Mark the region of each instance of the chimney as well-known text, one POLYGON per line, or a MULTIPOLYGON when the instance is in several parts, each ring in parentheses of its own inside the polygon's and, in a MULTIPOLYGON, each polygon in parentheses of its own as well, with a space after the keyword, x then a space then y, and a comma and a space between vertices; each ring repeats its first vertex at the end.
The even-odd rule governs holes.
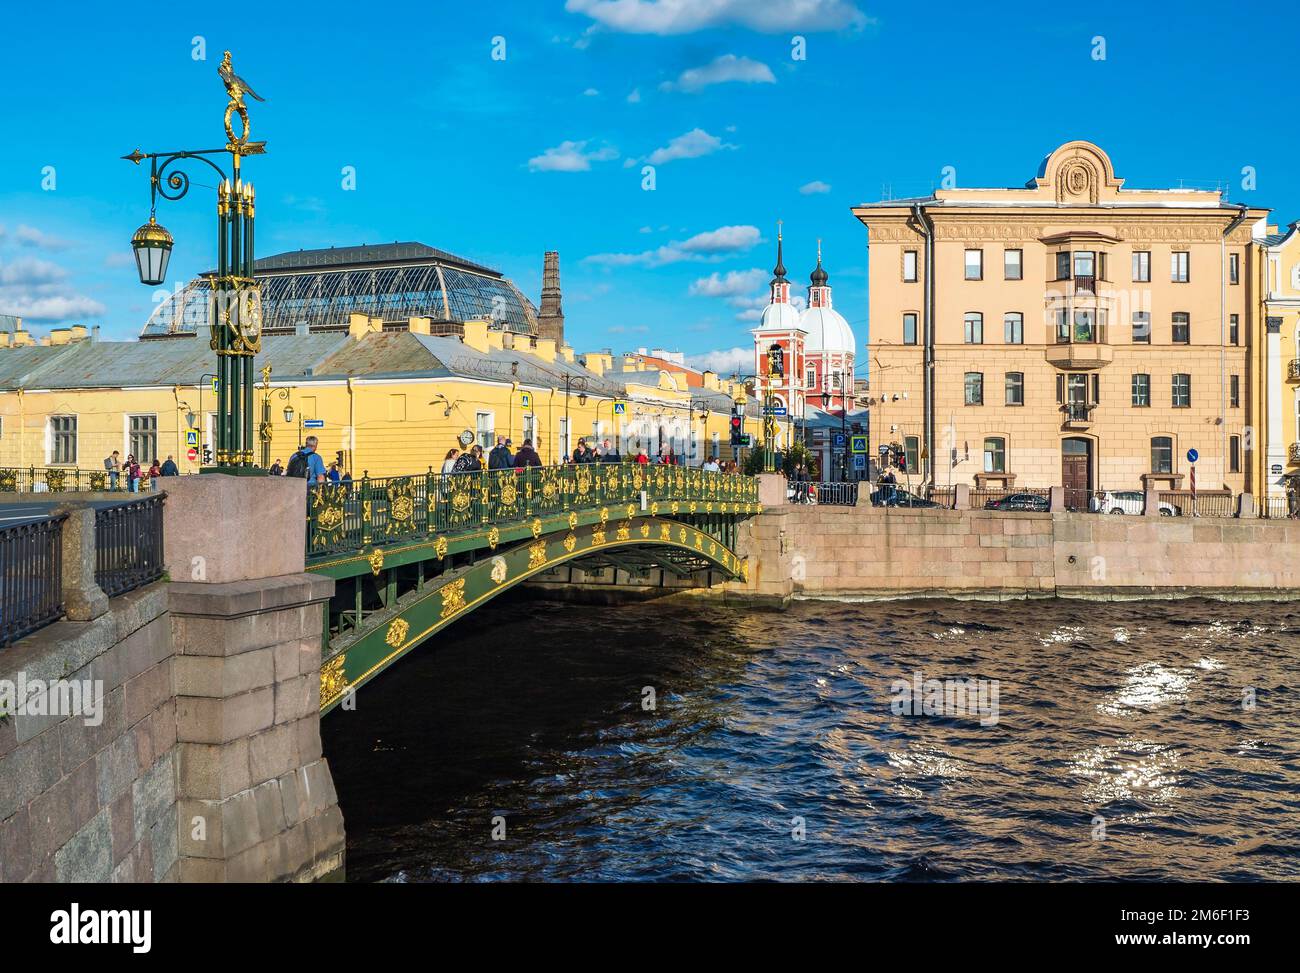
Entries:
POLYGON ((533 353, 539 358, 547 362, 554 362, 556 358, 556 345, 554 339, 540 337, 536 339, 533 353))
POLYGON ((370 317, 364 314, 354 312, 349 315, 349 335, 355 339, 360 340, 368 334, 380 332, 382 328, 382 319, 377 317, 370 317))
POLYGON ((428 317, 408 317, 408 328, 410 333, 414 334, 427 335, 431 335, 431 329, 432 319, 428 317))
POLYGON ((612 356, 607 353, 601 352, 592 352, 585 355, 585 365, 588 370, 602 376, 612 368, 612 356))
POLYGON ((488 336, 488 323, 482 320, 464 322, 463 344, 483 354, 487 354, 490 348, 488 336))
POLYGON ((703 370, 702 377, 703 387, 708 390, 717 391, 719 387, 717 375, 712 370, 703 370))
POLYGON ((558 351, 560 356, 565 362, 574 363, 576 357, 574 349, 569 345, 566 344, 559 347, 558 351))
POLYGON ((486 335, 486 339, 489 347, 498 350, 504 350, 505 346, 504 332, 488 328, 486 335))
POLYGON ((554 339, 557 346, 564 344, 564 320, 559 272, 559 255, 557 251, 547 251, 544 256, 544 267, 540 309, 538 317, 538 337, 554 339))

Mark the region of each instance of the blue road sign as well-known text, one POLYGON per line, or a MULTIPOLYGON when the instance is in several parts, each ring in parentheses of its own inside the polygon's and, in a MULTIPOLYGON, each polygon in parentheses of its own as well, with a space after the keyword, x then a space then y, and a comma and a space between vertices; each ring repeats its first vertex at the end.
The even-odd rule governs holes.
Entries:
POLYGON ((776 406, 765 409, 765 414, 775 416, 787 416, 787 409, 783 406, 776 406))
POLYGON ((315 429, 324 428, 325 424, 323 419, 306 419, 303 424, 304 428, 315 429))
POLYGON ((867 437, 854 435, 851 440, 851 449, 854 454, 864 454, 868 451, 867 446, 867 437))
POLYGON ((866 470, 866 455, 853 455, 853 468, 856 470, 866 470))
POLYGON ((615 401, 613 405, 613 415, 626 415, 626 402, 620 401, 615 401))
POLYGON ((832 443, 835 448, 843 448, 846 444, 846 436, 842 433, 837 432, 832 434, 832 443))
POLYGON ((1198 451, 1194 448, 1190 448, 1187 452, 1187 459, 1189 463, 1193 463, 1197 462, 1199 455, 1198 451))

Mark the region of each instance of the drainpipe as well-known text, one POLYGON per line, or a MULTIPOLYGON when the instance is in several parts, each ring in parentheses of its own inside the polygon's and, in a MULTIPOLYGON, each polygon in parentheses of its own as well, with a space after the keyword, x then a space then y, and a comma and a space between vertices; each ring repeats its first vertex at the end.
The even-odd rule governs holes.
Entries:
POLYGON ((934 307, 935 295, 934 272, 934 228, 923 204, 914 204, 912 208, 913 216, 920 225, 925 238, 925 297, 923 307, 924 356, 923 385, 924 420, 923 424, 924 450, 927 456, 924 472, 925 477, 932 483, 935 458, 934 449, 934 416, 935 404, 934 307))
POLYGON ((26 466, 25 455, 25 402, 24 397, 25 389, 20 386, 17 391, 19 410, 19 426, 18 430, 19 450, 19 468, 26 466))
MULTIPOLYGON (((1228 416, 1226 358, 1227 322, 1226 300, 1228 283, 1227 278, 1226 243, 1230 234, 1247 219, 1248 207, 1239 203, 1237 216, 1226 227, 1221 237, 1221 333, 1220 348, 1221 370, 1221 414, 1222 418, 1220 452, 1226 485, 1228 450, 1228 416)), ((1239 263, 1239 279, 1243 269, 1239 263)))
POLYGON ((356 444, 355 421, 355 396, 352 376, 347 376, 346 381, 346 386, 348 397, 348 448, 350 465, 355 469, 357 465, 355 450, 356 444))

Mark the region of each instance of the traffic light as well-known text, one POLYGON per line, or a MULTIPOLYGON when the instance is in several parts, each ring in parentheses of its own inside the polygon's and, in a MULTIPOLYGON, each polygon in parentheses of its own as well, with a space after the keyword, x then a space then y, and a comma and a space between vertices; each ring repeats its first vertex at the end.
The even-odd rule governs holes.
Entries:
POLYGON ((212 464, 212 452, 206 443, 203 445, 202 452, 202 464, 206 466, 212 464))
POLYGON ((743 444, 743 418, 739 415, 732 414, 730 421, 731 446, 739 446, 743 444))

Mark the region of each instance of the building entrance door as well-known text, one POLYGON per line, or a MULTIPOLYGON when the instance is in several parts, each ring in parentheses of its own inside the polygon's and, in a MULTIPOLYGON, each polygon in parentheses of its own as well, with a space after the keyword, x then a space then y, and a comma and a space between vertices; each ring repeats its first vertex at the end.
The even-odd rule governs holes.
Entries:
POLYGON ((1092 472, 1092 441, 1081 437, 1073 437, 1062 440, 1062 484, 1064 488, 1064 501, 1066 509, 1087 512, 1090 508, 1089 503, 1093 489, 1092 472))

